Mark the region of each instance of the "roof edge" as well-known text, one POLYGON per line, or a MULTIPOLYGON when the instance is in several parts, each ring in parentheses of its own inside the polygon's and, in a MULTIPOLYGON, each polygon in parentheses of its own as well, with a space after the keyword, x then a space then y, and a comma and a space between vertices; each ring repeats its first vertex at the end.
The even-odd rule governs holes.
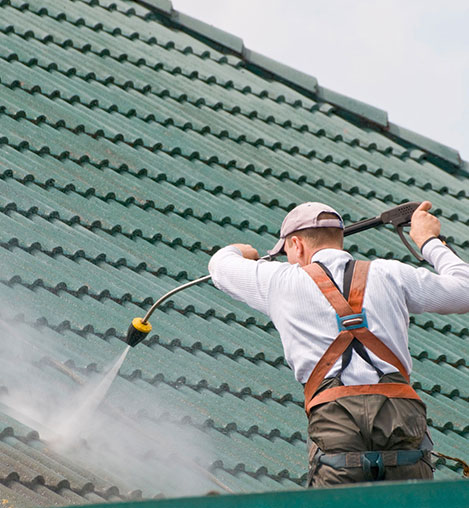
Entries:
POLYGON ((171 16, 174 11, 171 0, 135 0, 136 2, 151 8, 155 9, 161 13, 166 15, 171 16))
POLYGON ((383 110, 358 100, 320 86, 319 85, 317 96, 326 102, 333 104, 358 116, 374 123, 383 128, 387 128, 389 124, 388 119, 388 114, 383 110))
POLYGON ((453 164, 458 167, 462 168, 463 164, 463 161, 458 151, 434 140, 393 123, 389 122, 387 130, 390 134, 420 147, 433 154, 453 164))
POLYGON ((314 94, 318 94, 318 80, 312 76, 296 69, 245 47, 242 56, 243 60, 275 75, 314 94))
POLYGON ((225 47, 241 55, 243 54, 244 48, 244 44, 243 39, 206 23, 183 13, 174 10, 170 20, 213 41, 220 45, 225 47))
POLYGON ((279 79, 312 94, 316 97, 341 109, 345 113, 349 113, 359 118, 372 123, 379 127, 383 133, 392 136, 422 149, 445 162, 453 165, 465 176, 469 176, 469 162, 464 161, 457 150, 405 128, 399 126, 389 121, 387 112, 381 109, 324 87, 319 86, 317 78, 249 49, 245 47, 243 39, 207 23, 175 10, 172 5, 171 0, 134 0, 135 2, 155 10, 180 26, 189 30, 235 53, 248 64, 268 72, 279 79))
POLYGON ((465 174, 465 176, 469 177, 469 162, 464 160, 462 160, 461 169, 460 167, 461 171, 465 174))
POLYGON ((114 504, 110 503, 93 505, 93 508, 183 508, 189 506, 196 508, 237 508, 241 505, 245 508, 258 508, 262 506, 268 506, 274 508, 305 508, 313 506, 321 506, 357 508, 371 508, 379 505, 385 508, 390 508, 398 506, 402 508, 413 508, 421 506, 428 508, 441 508, 441 506, 464 506, 464 500, 469 501, 469 490, 465 479, 436 481, 411 480, 404 482, 380 482, 338 486, 331 488, 309 489, 242 494, 178 498, 132 502, 114 504))
POLYGON ((160 14, 170 18, 171 21, 212 41, 242 56, 244 49, 244 42, 241 38, 207 23, 178 11, 173 8, 171 0, 134 0, 135 2, 155 10, 160 14))

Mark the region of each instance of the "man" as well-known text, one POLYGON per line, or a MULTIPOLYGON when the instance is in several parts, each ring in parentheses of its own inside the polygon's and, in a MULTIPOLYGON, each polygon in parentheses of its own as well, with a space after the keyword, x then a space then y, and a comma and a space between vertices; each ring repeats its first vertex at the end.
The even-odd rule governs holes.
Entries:
POLYGON ((431 442, 427 432, 425 406, 408 382, 412 364, 408 348, 409 313, 434 312, 444 314, 469 312, 469 264, 463 262, 439 240, 440 221, 428 212, 432 205, 425 200, 412 215, 410 235, 426 259, 437 270, 437 275, 424 268, 415 268, 394 260, 354 261, 349 253, 343 250, 343 221, 335 209, 320 203, 305 203, 292 210, 283 221, 279 240, 269 255, 287 254, 288 263, 260 261, 257 250, 247 244, 234 244, 217 251, 208 265, 215 287, 269 316, 280 333, 286 359, 299 382, 305 385, 305 408, 309 419, 308 432, 310 445, 308 485, 314 487, 371 480, 392 480, 434 477, 430 459, 431 442))

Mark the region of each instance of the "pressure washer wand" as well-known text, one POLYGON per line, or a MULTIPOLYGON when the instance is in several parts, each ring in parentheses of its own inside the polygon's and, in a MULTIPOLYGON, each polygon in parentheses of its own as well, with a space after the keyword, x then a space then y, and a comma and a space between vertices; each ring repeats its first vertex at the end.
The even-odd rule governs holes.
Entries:
MULTIPOLYGON (((410 226, 411 219, 414 212, 421 203, 419 202, 406 202, 382 213, 381 215, 374 218, 364 220, 347 226, 344 230, 344 236, 352 234, 384 224, 388 224, 392 225, 402 241, 407 248, 414 256, 417 260, 422 261, 425 259, 413 248, 404 235, 404 228, 410 226)), ((445 236, 440 235, 439 238, 453 253, 457 254, 453 248, 447 244, 445 236)))
POLYGON ((370 219, 366 219, 347 226, 344 230, 344 236, 345 236, 359 232, 385 224, 390 224, 396 227, 404 227, 409 226, 412 215, 421 203, 419 202, 406 202, 382 213, 378 216, 370 219))
MULTIPOLYGON (((127 344, 129 344, 132 348, 145 339, 145 338, 152 329, 151 325, 148 321, 154 311, 166 300, 178 292, 193 286, 207 281, 212 278, 210 274, 181 285, 166 293, 155 302, 143 318, 134 318, 128 329, 126 339, 127 344)), ((269 260, 269 261, 273 259, 271 255, 266 255, 259 259, 269 260)))
MULTIPOLYGON (((155 302, 146 314, 141 323, 147 323, 152 314, 156 308, 168 298, 176 293, 192 286, 198 284, 208 281, 211 277, 211 275, 207 275, 189 282, 177 287, 172 290, 168 292, 155 302)), ((271 261, 273 257, 269 255, 265 255, 259 259, 271 261)))
MULTIPOLYGON (((403 242, 407 247, 415 256, 419 260, 423 259, 410 245, 405 238, 402 231, 404 227, 409 226, 412 215, 421 203, 419 202, 408 202, 392 208, 384 212, 379 216, 370 219, 366 219, 353 224, 349 225, 344 228, 344 236, 346 236, 385 224, 389 224, 393 225, 403 242)), ((160 305, 167 299, 178 292, 188 288, 194 285, 208 281, 212 276, 207 275, 179 286, 168 292, 156 301, 148 311, 144 318, 134 318, 127 332, 126 341, 132 348, 144 340, 152 328, 148 320, 156 309, 160 305)), ((271 261, 275 258, 269 255, 265 255, 259 259, 271 261)))

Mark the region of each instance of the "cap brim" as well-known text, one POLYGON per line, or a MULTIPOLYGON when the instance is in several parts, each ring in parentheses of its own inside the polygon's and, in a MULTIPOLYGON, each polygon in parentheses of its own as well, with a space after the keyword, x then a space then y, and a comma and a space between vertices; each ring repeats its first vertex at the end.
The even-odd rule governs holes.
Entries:
POLYGON ((281 238, 275 245, 272 250, 267 251, 269 255, 273 257, 278 255, 285 254, 284 249, 285 239, 283 239, 281 238))

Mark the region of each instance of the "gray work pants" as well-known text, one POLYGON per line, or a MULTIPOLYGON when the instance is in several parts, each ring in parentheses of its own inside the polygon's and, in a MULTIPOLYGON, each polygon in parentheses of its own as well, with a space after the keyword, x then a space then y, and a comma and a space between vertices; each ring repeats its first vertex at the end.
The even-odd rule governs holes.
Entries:
MULTIPOLYGON (((318 487, 367 481, 366 475, 361 467, 344 468, 336 469, 328 465, 317 463, 314 458, 319 447, 323 453, 398 450, 418 450, 427 430, 425 405, 417 400, 388 398, 382 395, 359 395, 339 399, 313 408, 309 416, 308 435, 310 442, 308 487, 318 487)), ((423 459, 414 464, 399 466, 386 466, 384 480, 433 479, 433 470, 428 452, 423 459)), ((381 382, 403 382, 403 377, 397 373, 383 376, 381 382)), ((318 391, 341 384, 338 378, 324 380, 318 391)))

